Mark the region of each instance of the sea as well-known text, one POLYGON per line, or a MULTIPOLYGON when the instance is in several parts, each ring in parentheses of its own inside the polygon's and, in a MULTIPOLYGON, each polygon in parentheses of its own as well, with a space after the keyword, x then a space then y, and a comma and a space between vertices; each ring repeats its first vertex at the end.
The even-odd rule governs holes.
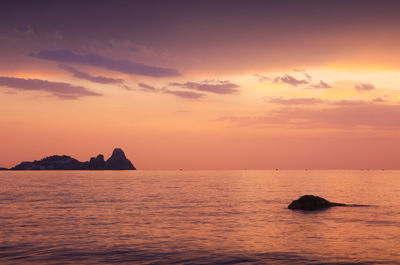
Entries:
POLYGON ((271 171, 241 170, 231 171, 156 171, 138 170, 134 171, 0 171, 0 264, 333 264, 400 264, 400 171, 377 170, 329 171, 302 170, 296 171, 275 170, 271 171), (337 207, 311 212, 287 209, 289 202, 306 194, 318 195, 330 201, 360 205, 356 207, 337 207))

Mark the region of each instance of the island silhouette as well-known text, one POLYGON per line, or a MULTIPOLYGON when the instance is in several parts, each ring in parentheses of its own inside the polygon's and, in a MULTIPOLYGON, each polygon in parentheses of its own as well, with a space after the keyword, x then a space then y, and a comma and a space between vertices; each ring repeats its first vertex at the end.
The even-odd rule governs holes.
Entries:
POLYGON ((70 156, 64 155, 55 155, 43 158, 40 160, 36 160, 32 162, 22 162, 15 166, 9 170, 136 170, 131 161, 127 159, 124 153, 121 148, 115 148, 113 151, 111 156, 105 162, 104 157, 101 153, 96 157, 92 157, 89 161, 81 162, 74 158, 70 156))

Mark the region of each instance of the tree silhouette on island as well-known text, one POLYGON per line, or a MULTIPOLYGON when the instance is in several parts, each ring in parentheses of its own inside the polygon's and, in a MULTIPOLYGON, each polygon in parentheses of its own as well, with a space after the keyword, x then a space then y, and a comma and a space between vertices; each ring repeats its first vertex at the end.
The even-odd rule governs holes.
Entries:
POLYGON ((23 162, 10 169, 13 170, 136 170, 132 163, 126 157, 123 151, 119 148, 115 148, 112 153, 111 157, 105 161, 104 157, 101 153, 96 157, 92 157, 89 161, 81 162, 76 159, 66 155, 55 155, 44 158, 40 160, 36 160, 32 162, 23 162))

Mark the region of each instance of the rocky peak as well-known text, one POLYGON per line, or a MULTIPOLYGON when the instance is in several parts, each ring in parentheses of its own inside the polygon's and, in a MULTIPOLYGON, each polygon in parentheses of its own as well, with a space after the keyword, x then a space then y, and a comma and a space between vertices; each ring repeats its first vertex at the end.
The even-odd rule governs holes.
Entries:
POLYGON ((97 170, 103 170, 105 168, 105 164, 104 157, 102 154, 99 154, 96 158, 94 157, 91 158, 89 162, 88 168, 90 169, 97 170))
POLYGON ((115 148, 112 153, 111 157, 105 162, 105 169, 118 170, 134 170, 135 168, 132 164, 126 157, 124 153, 121 148, 115 148))
POLYGON ((126 157, 122 149, 120 148, 115 148, 112 153, 112 156, 110 158, 114 157, 115 158, 122 159, 126 159, 126 157))

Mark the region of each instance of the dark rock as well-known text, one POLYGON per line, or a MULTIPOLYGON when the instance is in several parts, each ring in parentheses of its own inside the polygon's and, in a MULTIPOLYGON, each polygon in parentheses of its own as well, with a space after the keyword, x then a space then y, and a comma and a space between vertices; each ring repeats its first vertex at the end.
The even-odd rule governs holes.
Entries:
POLYGON ((44 158, 38 161, 36 160, 33 162, 23 162, 11 169, 18 170, 83 170, 87 168, 87 165, 69 156, 63 155, 61 156, 57 155, 44 158))
POLYGON ((134 170, 136 169, 132 164, 126 157, 123 151, 119 148, 115 148, 111 156, 105 163, 105 169, 110 170, 134 170))
POLYGON ((104 156, 101 154, 100 154, 95 158, 93 157, 90 159, 88 169, 93 170, 103 170, 105 169, 105 165, 104 156))
POLYGON ((10 169, 0 167, 0 170, 8 170, 10 169))
POLYGON ((291 204, 287 207, 290 209, 295 210, 306 210, 310 211, 311 210, 315 210, 337 206, 346 206, 346 204, 330 202, 327 200, 323 198, 317 196, 311 195, 305 195, 296 200, 293 200, 291 204))
POLYGON ((56 155, 44 158, 40 160, 35 160, 32 162, 23 162, 10 169, 15 170, 134 170, 136 169, 132 164, 126 157, 124 153, 120 148, 115 148, 112 155, 105 163, 104 156, 100 154, 96 158, 92 157, 89 162, 81 162, 69 156, 63 155, 62 156, 56 155))

